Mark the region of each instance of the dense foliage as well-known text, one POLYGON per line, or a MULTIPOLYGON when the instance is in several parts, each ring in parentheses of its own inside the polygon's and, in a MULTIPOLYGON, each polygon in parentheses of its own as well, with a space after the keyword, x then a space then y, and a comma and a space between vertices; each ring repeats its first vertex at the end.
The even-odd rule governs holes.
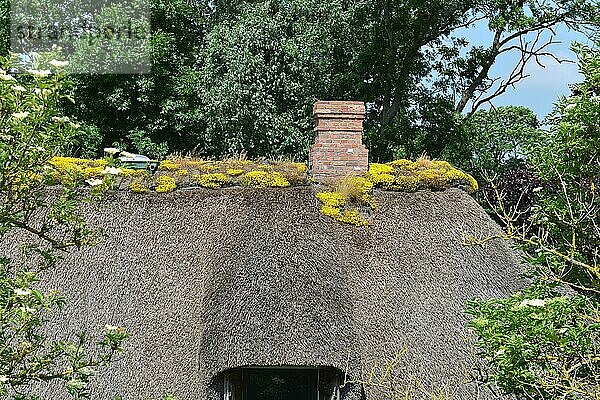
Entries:
MULTIPOLYGON (((302 160, 312 137, 311 104, 316 99, 358 99, 367 102, 366 138, 373 161, 385 161, 405 157, 414 159, 425 153, 431 157, 450 156, 449 161, 459 164, 477 142, 466 141, 465 129, 471 132, 478 123, 478 115, 470 125, 471 113, 525 77, 524 68, 531 61, 543 62, 544 54, 551 52, 552 29, 563 23, 580 30, 596 17, 595 2, 588 0, 564 0, 553 2, 536 0, 400 2, 395 0, 353 1, 294 0, 224 1, 149 0, 151 11, 151 34, 147 50, 153 59, 152 73, 145 75, 89 75, 75 77, 78 103, 73 110, 82 122, 86 132, 74 154, 81 156, 99 155, 100 148, 110 145, 159 157, 174 152, 194 152, 202 156, 219 156, 245 151, 250 156, 287 156, 302 160), (463 37, 464 30, 476 25, 488 28, 490 44, 474 45, 463 37), (499 57, 510 58, 516 59, 513 73, 497 80, 490 72, 499 57)), ((103 50, 84 43, 72 60, 73 68, 86 64, 86 56, 103 50)), ((531 124, 525 111, 512 110, 523 115, 518 126, 531 124)), ((0 0, 0 20, 8 1, 0 0)), ((1 44, 7 41, 7 30, 0 32, 1 44)), ((483 158, 476 158, 473 168, 484 162, 483 158)), ((27 0, 32 4, 44 4, 44 0, 27 0)), ((101 18, 119 17, 107 12, 101 18)))
POLYGON ((494 299, 471 304, 471 311, 476 318, 470 324, 480 337, 478 344, 482 350, 480 354, 489 364, 481 364, 480 377, 485 377, 488 369, 492 370, 491 380, 502 392, 515 394, 519 399, 597 399, 600 376, 600 309, 598 302, 584 296, 566 296, 542 287, 530 289, 505 299, 494 299))
POLYGON ((449 143, 444 152, 444 157, 459 160, 461 168, 474 172, 478 178, 482 178, 486 174, 501 174, 507 171, 517 169, 525 164, 527 147, 530 143, 535 140, 538 134, 538 121, 536 116, 531 110, 521 106, 503 106, 486 110, 479 110, 464 121, 461 125, 461 135, 463 139, 449 143))
MULTIPOLYGON (((600 172, 600 68, 600 52, 585 46, 577 46, 580 68, 585 80, 577 85, 572 96, 560 100, 551 119, 551 126, 530 149, 529 156, 532 170, 539 176, 540 186, 536 189, 530 218, 525 226, 517 223, 519 213, 505 207, 499 201, 498 214, 506 226, 506 232, 495 237, 513 241, 523 250, 530 265, 531 287, 506 299, 495 299, 470 303, 468 312, 475 317, 470 325, 478 336, 477 346, 486 369, 490 371, 489 382, 497 385, 503 392, 512 393, 523 399, 597 399, 600 394, 600 273, 598 246, 600 239, 599 201, 597 194, 600 172)), ((481 243, 495 238, 471 239, 471 243, 481 243)))
POLYGON ((50 339, 46 328, 53 313, 64 304, 65 300, 58 292, 45 290, 40 283, 40 273, 55 266, 58 260, 71 249, 92 244, 98 235, 85 224, 78 205, 91 198, 75 189, 76 179, 65 179, 65 184, 49 196, 43 177, 51 157, 62 150, 78 132, 78 124, 58 111, 60 101, 69 99, 69 85, 60 69, 65 63, 53 60, 37 69, 25 69, 13 60, 0 57, 0 240, 17 235, 22 238, 20 251, 3 252, 0 257, 0 395, 4 398, 23 400, 34 399, 32 384, 36 382, 63 382, 67 392, 74 398, 87 398, 89 393, 87 385, 98 368, 108 365, 116 354, 122 351, 122 343, 128 334, 121 328, 107 325, 101 338, 91 338, 82 333, 76 340, 50 339))
MULTIPOLYGON (((163 157, 170 152, 202 146, 198 134, 205 131, 206 123, 202 116, 203 102, 198 92, 198 84, 200 77, 198 70, 198 56, 205 33, 205 9, 195 3, 183 0, 152 0, 150 4, 151 12, 151 35, 148 41, 148 49, 152 62, 151 73, 142 75, 114 74, 78 75, 74 77, 78 102, 72 110, 85 124, 88 133, 82 137, 82 145, 72 154, 87 157, 99 156, 102 147, 115 145, 120 148, 132 150, 153 157, 163 157)), ((79 53, 79 60, 86 61, 85 53, 79 53)))
POLYGON ((350 14, 344 7, 344 1, 295 0, 284 3, 277 1, 249 2, 243 1, 236 5, 235 13, 230 11, 216 18, 206 40, 206 47, 200 55, 203 63, 199 91, 206 106, 202 113, 207 127, 199 139, 201 153, 222 154, 244 152, 254 156, 270 154, 275 155, 281 154, 303 156, 312 142, 312 104, 319 99, 338 97, 342 89, 339 79, 340 64, 332 55, 347 58, 346 40, 352 33, 349 26, 350 14))
POLYGON ((478 201, 494 215, 493 208, 498 206, 501 199, 503 205, 519 212, 519 221, 515 221, 519 226, 531 216, 530 210, 535 196, 534 191, 542 184, 527 162, 529 149, 542 133, 536 116, 531 110, 521 106, 506 106, 477 111, 470 116, 462 117, 460 132, 461 139, 453 141, 447 145, 443 153, 444 159, 453 160, 456 165, 472 174, 482 185, 482 189, 477 195, 478 201), (494 181, 494 187, 488 183, 488 179, 494 181), (502 199, 496 198, 496 188, 502 199))
POLYGON ((562 253, 568 255, 568 260, 559 260, 553 270, 562 277, 571 282, 600 291, 600 256, 598 246, 600 242, 600 223, 598 216, 600 209, 600 199, 598 195, 598 189, 600 185, 600 51, 584 46, 577 46, 575 50, 578 54, 584 81, 576 86, 573 95, 561 100, 550 120, 552 128, 541 137, 539 142, 532 150, 530 158, 534 170, 546 184, 546 188, 540 194, 540 200, 536 212, 541 215, 543 225, 551 245, 562 253))

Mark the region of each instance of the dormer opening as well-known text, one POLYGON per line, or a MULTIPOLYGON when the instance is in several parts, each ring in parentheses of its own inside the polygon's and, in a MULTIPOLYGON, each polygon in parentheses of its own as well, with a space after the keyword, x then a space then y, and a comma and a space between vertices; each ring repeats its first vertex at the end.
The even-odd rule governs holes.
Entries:
POLYGON ((230 370, 223 375, 223 400, 340 400, 340 386, 342 375, 340 371, 334 368, 286 367, 248 367, 230 370))

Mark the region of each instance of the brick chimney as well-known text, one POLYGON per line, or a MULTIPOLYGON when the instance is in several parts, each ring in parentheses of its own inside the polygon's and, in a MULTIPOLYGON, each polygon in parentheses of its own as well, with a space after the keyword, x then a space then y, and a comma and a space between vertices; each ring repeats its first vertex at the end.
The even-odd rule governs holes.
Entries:
POLYGON ((365 106, 363 102, 351 101, 320 101, 314 104, 313 113, 316 124, 315 130, 316 134, 316 140, 310 151, 309 160, 312 176, 318 181, 329 178, 343 177, 352 174, 360 174, 368 170, 368 151, 362 143, 363 122, 365 115, 365 106))

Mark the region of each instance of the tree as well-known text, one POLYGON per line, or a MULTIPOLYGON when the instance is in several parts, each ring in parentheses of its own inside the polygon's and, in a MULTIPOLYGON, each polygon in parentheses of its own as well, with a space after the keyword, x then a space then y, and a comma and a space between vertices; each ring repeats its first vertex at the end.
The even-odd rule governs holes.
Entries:
MULTIPOLYGON (((99 155, 99 148, 115 145, 120 148, 133 150, 155 157, 163 157, 170 151, 181 151, 198 145, 196 133, 205 130, 199 112, 201 102, 197 92, 198 80, 197 63, 199 50, 202 46, 208 5, 184 0, 130 0, 107 5, 86 15, 79 9, 81 2, 66 1, 59 4, 51 0, 27 0, 19 3, 19 11, 11 14, 13 24, 18 25, 26 22, 30 15, 43 15, 40 21, 35 20, 36 27, 44 28, 46 24, 64 27, 69 32, 80 34, 80 25, 90 27, 90 35, 81 37, 64 35, 57 42, 63 50, 61 57, 69 59, 70 78, 75 82, 75 97, 79 99, 77 103, 64 111, 75 116, 81 121, 85 133, 77 137, 79 145, 71 148, 74 155, 83 156, 99 155), (144 34, 140 40, 128 40, 127 33, 121 35, 119 40, 101 39, 88 40, 98 27, 126 27, 130 22, 144 34), (149 72, 142 68, 147 60, 152 64, 149 72), (143 31, 149 24, 150 32, 143 31), (146 15, 147 6, 150 13, 146 15)), ((8 31, 0 31, 0 43, 9 42, 8 31)), ((0 19, 4 7, 8 8, 9 0, 0 0, 0 19)), ((7 19, 2 28, 9 28, 7 19)), ((105 3, 91 2, 92 6, 105 3)))
POLYGON ((531 110, 521 106, 508 106, 494 108, 487 110, 480 110, 475 113, 462 124, 461 134, 465 139, 451 143, 445 148, 444 157, 458 166, 474 173, 481 177, 485 172, 489 175, 499 174, 524 164, 526 160, 526 150, 528 146, 537 136, 539 123, 535 114, 531 110))
MULTIPOLYGON (((206 7, 199 2, 191 2, 183 0, 151 0, 151 34, 148 41, 152 66, 149 74, 98 74, 92 75, 84 74, 73 77, 76 85, 75 95, 79 102, 72 111, 79 119, 94 127, 101 138, 100 145, 90 151, 96 151, 102 147, 115 145, 120 148, 134 150, 153 157, 162 157, 170 152, 190 150, 198 145, 198 135, 205 130, 205 124, 201 117, 202 102, 197 90, 199 75, 197 68, 198 54, 203 43, 206 7)), ((83 63, 86 58, 84 51, 78 55, 83 63)))
POLYGON ((10 46, 10 34, 9 11, 9 3, 6 1, 0 1, 0 56, 5 56, 8 54, 10 46))
MULTIPOLYGON (((582 30, 597 21, 597 3, 591 0, 515 0, 430 1, 366 0, 340 1, 309 0, 214 1, 152 0, 152 34, 150 48, 154 63, 151 73, 143 76, 121 75, 84 76, 77 78, 79 102, 76 112, 80 119, 93 125, 103 144, 114 144, 160 157, 169 152, 196 149, 201 155, 218 156, 243 150, 254 155, 304 157, 312 135, 311 104, 315 99, 362 100, 367 103, 366 138, 373 161, 387 161, 396 156, 415 158, 425 153, 432 157, 440 157, 449 146, 462 141, 462 113, 469 118, 480 108, 526 77, 525 68, 528 64, 557 58, 551 50, 555 40, 554 28, 562 24, 582 30), (463 32, 476 26, 488 28, 490 43, 486 46, 475 46, 463 37, 463 32), (509 77, 490 76, 494 63, 510 54, 519 56, 509 77)), ((92 46, 83 55, 100 51, 92 46)), ((43 5, 46 0, 26 0, 43 5)))
POLYGON ((0 59, 0 239, 22 237, 21 252, 5 251, 0 258, 0 394, 16 400, 36 399, 31 385, 36 382, 64 383, 69 394, 75 398, 86 398, 90 394, 87 385, 98 368, 108 365, 116 354, 122 351, 122 343, 128 334, 121 328, 107 325, 103 337, 95 340, 82 333, 76 340, 50 340, 45 329, 54 311, 62 306, 66 300, 58 293, 44 290, 40 282, 40 273, 56 266, 59 260, 70 250, 93 244, 98 234, 87 226, 80 210, 82 202, 92 200, 98 191, 87 192, 76 189, 82 180, 81 176, 69 176, 62 180, 63 185, 49 192, 45 180, 52 168, 48 161, 67 147, 79 128, 78 124, 59 111, 61 101, 71 101, 70 86, 61 69, 65 66, 63 62, 54 60, 36 69, 25 69, 14 57, 0 59))
MULTIPOLYGON (((519 221, 514 222, 520 225, 531 216, 529 212, 535 197, 534 191, 542 184, 527 163, 527 150, 532 142, 538 139, 541 133, 538 128, 539 124, 536 115, 528 108, 517 106, 506 106, 477 111, 469 117, 464 117, 460 127, 460 139, 448 144, 442 154, 443 158, 472 174, 478 182, 485 183, 488 179, 493 179, 504 206, 517 210, 520 214, 519 221)), ((498 206, 495 190, 489 185, 484 184, 477 195, 479 202, 493 214, 493 208, 498 206)))
POLYGON ((460 140, 453 122, 455 113, 467 112, 469 116, 527 76, 524 67, 531 62, 543 63, 545 58, 557 59, 552 53, 551 45, 555 42, 553 28, 560 24, 568 24, 579 29, 595 15, 593 2, 565 1, 558 2, 532 1, 514 1, 428 2, 426 6, 418 2, 399 2, 391 0, 375 1, 369 19, 373 24, 367 26, 365 46, 361 50, 360 62, 355 65, 360 97, 373 104, 368 124, 369 138, 373 155, 383 159, 390 158, 394 150, 403 150, 413 157, 424 151, 435 157, 439 157, 446 145, 460 140), (491 39, 490 46, 473 46, 458 32, 473 25, 487 25, 491 39), (489 76, 491 69, 498 59, 509 53, 515 53, 520 56, 508 77, 489 76), (437 130, 429 129, 432 124, 437 130), (410 122, 406 124, 406 114, 410 122))
POLYGON ((490 372, 490 383, 497 385, 504 392, 514 394, 523 399, 597 399, 600 393, 600 271, 598 245, 600 241, 599 202, 597 192, 600 174, 600 99, 598 95, 600 86, 600 51, 579 44, 576 48, 584 81, 575 87, 574 95, 560 100, 550 120, 551 126, 529 150, 529 161, 541 182, 528 226, 515 224, 516 214, 500 202, 497 211, 506 227, 505 232, 492 237, 467 239, 467 244, 482 244, 489 240, 501 239, 514 241, 524 253, 531 267, 529 272, 533 282, 530 287, 505 299, 495 299, 471 302, 467 310, 474 318, 470 325, 477 336, 477 345, 482 362, 490 372), (566 285, 571 291, 560 289, 559 285, 566 285))
POLYGON ((241 2, 235 6, 235 13, 219 9, 207 38, 206 46, 201 55, 203 62, 199 91, 204 102, 203 116, 207 128, 199 138, 199 145, 205 154, 228 154, 245 151, 252 156, 276 155, 305 156, 311 143, 313 123, 311 113, 314 102, 320 98, 330 98, 340 91, 337 72, 345 51, 344 38, 347 33, 348 14, 344 9, 344 2, 335 0, 326 2, 320 0, 281 2, 277 0, 258 2, 241 2))
POLYGON ((580 28, 594 16, 594 3, 587 1, 563 1, 559 2, 469 1, 401 2, 393 0, 359 1, 341 3, 312 0, 310 7, 270 0, 258 2, 216 2, 207 38, 206 66, 209 72, 206 106, 214 111, 207 120, 221 119, 219 133, 233 123, 234 136, 254 137, 275 143, 275 147, 264 146, 270 153, 294 151, 274 141, 272 130, 289 132, 289 124, 274 129, 271 122, 288 119, 285 115, 295 113, 305 126, 298 126, 288 141, 297 142, 310 137, 310 109, 305 103, 288 101, 286 96, 276 95, 301 85, 304 98, 361 99, 369 104, 366 125, 367 140, 372 160, 387 161, 395 156, 417 157, 424 152, 438 158, 449 144, 461 141, 461 118, 456 115, 465 111, 469 116, 525 77, 525 65, 554 57, 550 47, 555 41, 552 29, 561 23, 580 28), (487 24, 492 42, 489 47, 473 47, 459 32, 476 24, 487 24), (503 79, 490 76, 490 69, 498 59, 513 51, 520 55, 512 74, 503 79), (259 120, 273 119, 259 127, 255 103, 265 110, 259 120), (286 53, 284 43, 291 43, 306 51, 286 53), (321 84, 313 84, 312 71, 321 72, 321 84), (321 10, 328 8, 337 19, 331 22, 321 10), (256 24, 263 17, 268 28, 256 24), (264 57, 271 52, 280 56, 264 57))

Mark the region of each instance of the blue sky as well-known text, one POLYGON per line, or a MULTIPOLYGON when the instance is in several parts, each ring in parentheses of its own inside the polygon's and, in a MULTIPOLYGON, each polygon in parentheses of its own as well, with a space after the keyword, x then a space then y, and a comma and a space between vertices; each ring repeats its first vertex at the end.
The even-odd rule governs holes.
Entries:
MULTIPOLYGON (((550 112, 555 101, 561 96, 568 95, 570 91, 568 85, 583 80, 578 71, 576 63, 558 63, 548 57, 545 61, 546 68, 542 68, 533 62, 528 67, 526 71, 530 76, 516 85, 514 89, 509 88, 507 92, 493 101, 494 106, 511 105, 521 105, 532 109, 541 119, 550 112)), ((551 47, 553 53, 562 59, 576 60, 575 54, 570 50, 572 41, 589 42, 584 35, 569 30, 565 27, 560 27, 556 32, 555 40, 562 42, 551 47)), ((489 46, 491 35, 485 26, 479 25, 468 29, 462 34, 475 45, 479 44, 489 46)), ((501 57, 491 71, 492 76, 506 76, 514 67, 517 55, 508 53, 501 57)))

